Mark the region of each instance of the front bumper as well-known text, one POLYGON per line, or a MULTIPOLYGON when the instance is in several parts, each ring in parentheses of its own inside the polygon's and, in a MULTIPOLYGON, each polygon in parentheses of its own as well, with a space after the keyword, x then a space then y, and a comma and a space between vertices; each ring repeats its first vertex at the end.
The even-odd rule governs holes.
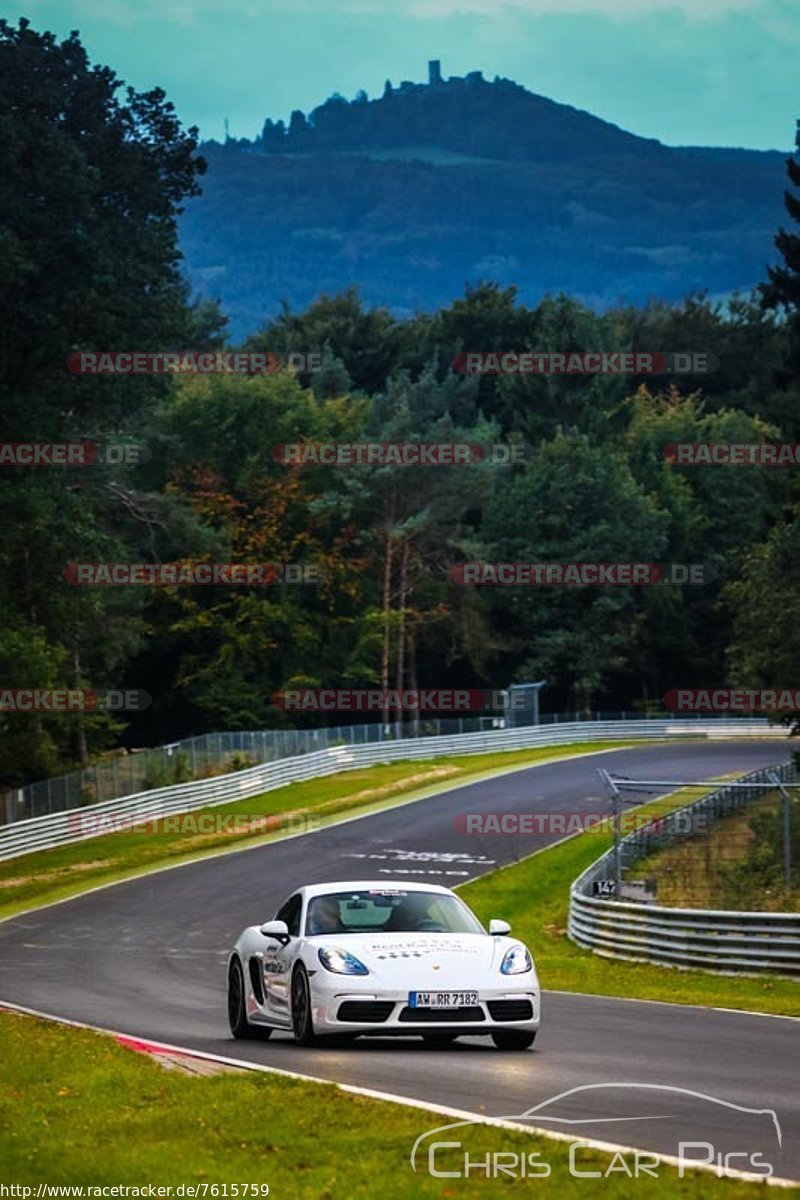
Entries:
POLYGON ((338 988, 329 990, 323 995, 316 994, 312 983, 313 1018, 315 1030, 320 1033, 356 1033, 382 1035, 416 1035, 433 1032, 487 1035, 497 1030, 508 1029, 535 1031, 540 1027, 540 993, 538 987, 478 989, 478 1005, 458 1009, 442 1008, 410 1009, 408 990, 382 991, 338 988))

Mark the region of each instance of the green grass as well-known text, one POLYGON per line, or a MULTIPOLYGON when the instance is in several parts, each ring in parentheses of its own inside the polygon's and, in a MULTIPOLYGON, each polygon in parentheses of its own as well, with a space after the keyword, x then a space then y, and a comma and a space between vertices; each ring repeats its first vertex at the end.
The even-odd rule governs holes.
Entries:
POLYGON ((0 862, 0 918, 79 893, 92 887, 243 845, 269 842, 282 835, 220 832, 192 832, 203 817, 294 815, 313 817, 323 824, 341 816, 376 811, 391 804, 432 795, 456 785, 551 759, 646 743, 622 741, 587 743, 467 756, 444 757, 419 761, 404 761, 344 772, 328 777, 290 784, 247 800, 240 800, 186 814, 190 832, 168 832, 160 821, 152 823, 146 830, 117 832, 0 862))
MULTIPOLYGON (((583 1200, 597 1189, 568 1174, 568 1145, 535 1135, 481 1127, 459 1128, 445 1137, 460 1141, 476 1161, 488 1151, 538 1152, 553 1172, 547 1179, 436 1179, 427 1174, 425 1158, 415 1175, 408 1160, 416 1137, 449 1122, 447 1117, 347 1093, 330 1084, 317 1084, 269 1074, 238 1072, 205 1077, 188 1077, 118 1045, 110 1036, 0 1012, 3 1055, 0 1094, 0 1181, 7 1184, 176 1186, 182 1184, 230 1185, 234 1183, 267 1184, 274 1200, 406 1200, 410 1197, 468 1200, 505 1196, 543 1192, 572 1200, 583 1200)), ((636 1195, 663 1198, 718 1196, 723 1200, 746 1200, 760 1186, 689 1171, 682 1181, 674 1168, 658 1166, 658 1178, 643 1176, 634 1183, 617 1165, 614 1173, 597 1182, 607 1200, 636 1195)), ((577 1161, 580 1169, 607 1171, 611 1155, 583 1149, 577 1161)), ((440 1169, 453 1170, 459 1165, 452 1150, 436 1161, 440 1169)), ((624 1156, 632 1168, 633 1154, 624 1156)))
MULTIPOLYGON (((566 936, 570 884, 613 843, 611 834, 584 833, 545 851, 459 887, 459 892, 484 921, 496 916, 510 921, 514 932, 529 945, 536 959, 540 981, 545 989, 753 1010, 800 1017, 800 986, 793 980, 776 976, 738 977, 605 958, 575 945, 566 936)), ((636 808, 637 814, 659 815, 696 798, 696 793, 678 793, 636 808)))

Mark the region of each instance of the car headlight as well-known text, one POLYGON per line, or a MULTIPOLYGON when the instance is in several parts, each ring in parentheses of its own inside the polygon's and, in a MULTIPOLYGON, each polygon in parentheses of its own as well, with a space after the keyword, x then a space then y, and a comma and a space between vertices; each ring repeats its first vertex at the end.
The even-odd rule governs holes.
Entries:
POLYGON ((503 959, 501 966, 501 973, 508 975, 523 973, 532 970, 532 962, 530 954, 526 947, 521 944, 517 944, 508 950, 503 959))
POLYGON ((349 975, 365 975, 369 974, 368 968, 356 957, 350 952, 336 948, 319 948, 318 953, 319 960, 326 969, 334 973, 349 975))

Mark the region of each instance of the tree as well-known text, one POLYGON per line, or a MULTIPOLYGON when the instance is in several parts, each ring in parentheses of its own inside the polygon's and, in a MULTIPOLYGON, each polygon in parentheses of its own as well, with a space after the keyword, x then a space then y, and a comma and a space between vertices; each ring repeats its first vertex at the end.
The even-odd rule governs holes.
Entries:
POLYGON ((307 137, 310 132, 310 128, 305 115, 301 110, 293 110, 291 114, 288 132, 288 138, 290 143, 289 148, 294 151, 301 148, 307 137))
POLYGON ((283 687, 324 685, 349 676, 364 654, 364 642, 372 637, 367 615, 370 579, 365 579, 358 530, 337 501, 340 473, 323 468, 296 468, 276 461, 272 453, 280 443, 353 439, 363 423, 366 402, 341 398, 317 399, 311 391, 302 388, 292 371, 268 375, 183 378, 164 421, 169 491, 190 507, 212 541, 214 557, 230 562, 315 564, 320 572, 319 585, 273 584, 263 587, 166 590, 149 598, 147 613, 155 634, 140 663, 145 678, 160 673, 162 697, 154 714, 162 731, 166 722, 177 731, 189 724, 196 729, 265 727, 291 721, 272 706, 271 695, 283 687))
MULTIPOLYGON (((179 269, 177 222, 183 198, 196 194, 205 163, 196 154, 196 130, 183 131, 161 89, 117 97, 122 84, 108 67, 92 66, 76 32, 60 43, 52 33, 37 33, 24 18, 16 27, 0 20, 0 132, 5 154, 0 189, 0 436, 9 441, 67 441, 135 435, 142 442, 170 384, 166 379, 71 376, 64 360, 74 349, 147 350, 180 345, 190 332, 212 340, 220 318, 205 305, 192 310, 179 269)), ((38 648, 29 670, 63 686, 114 686, 142 632, 136 616, 139 601, 118 593, 71 589, 61 575, 67 562, 132 556, 150 534, 141 486, 126 468, 99 467, 51 470, 4 469, 0 481, 0 505, 5 527, 0 576, 8 649, 27 639, 38 648)), ((105 720, 71 715, 61 721, 9 728, 6 753, 31 769, 59 757, 81 761, 113 731, 105 720)), ((158 519, 163 522, 171 503, 162 497, 158 519)))
MULTIPOLYGON (((764 543, 747 546, 741 577, 731 582, 723 595, 733 619, 733 635, 728 654, 730 675, 737 685, 792 687, 800 652, 796 614, 800 574, 797 567, 800 544, 800 505, 795 501, 771 529, 764 543)), ((763 307, 779 311, 787 320, 788 344, 775 376, 785 399, 785 429, 793 436, 800 427, 796 414, 800 388, 800 234, 781 228, 774 238, 784 265, 768 268, 768 282, 760 286, 763 307)), ((783 197, 788 215, 795 224, 800 223, 800 198, 787 189, 783 197)), ((786 159, 787 178, 794 189, 800 188, 800 163, 795 156, 786 159)), ((800 713, 784 714, 795 735, 800 734, 800 713)), ((800 124, 798 120, 795 144, 800 152, 800 124)), ((790 486, 797 497, 797 485, 792 480, 790 486)))
MULTIPOLYGON (((770 308, 782 308, 788 311, 792 338, 791 364, 796 368, 800 363, 800 235, 781 228, 775 236, 775 245, 783 260, 783 266, 768 267, 768 282, 760 287, 764 306, 770 308)), ((795 224, 800 224, 800 198, 787 189, 784 194, 784 202, 788 215, 795 224)), ((790 156, 785 165, 790 184, 795 188, 800 188, 800 161, 790 156)), ((795 143, 800 152, 800 121, 798 121, 795 143)))
MULTIPOLYGON (((729 677, 733 686, 796 688, 797 665, 800 660, 800 628, 797 621, 797 598, 800 591, 800 505, 774 527, 763 544, 752 545, 748 550, 740 578, 731 581, 723 597, 733 616, 733 632, 728 655, 729 677)), ((800 713, 784 714, 792 724, 794 734, 800 734, 800 713)))
POLYGON ((204 160, 196 155, 196 129, 183 133, 172 106, 159 88, 140 94, 129 88, 125 104, 116 95, 122 84, 108 67, 91 66, 76 32, 59 44, 52 33, 35 33, 24 18, 16 28, 0 20, 0 130, 5 160, 0 185, 0 267, 4 281, 0 302, 0 388, 8 401, 25 405, 26 430, 64 434, 81 422, 113 428, 141 403, 142 389, 112 386, 108 380, 65 377, 64 360, 73 349, 157 349, 183 337, 186 308, 177 247, 177 220, 183 199, 198 193, 197 177, 205 170, 204 160), (64 413, 64 386, 70 386, 69 417, 64 413))
MULTIPOLYGON (((668 518, 633 477, 621 452, 594 446, 586 436, 574 433, 541 445, 532 463, 493 498, 481 531, 484 561, 539 563, 554 562, 659 562, 666 543, 668 518)), ((564 698, 587 710, 623 673, 631 671, 642 622, 641 589, 631 587, 543 586, 485 588, 496 621, 510 622, 515 632, 515 652, 510 666, 516 679, 547 678, 564 698)))
MULTIPOLYGON (((278 318, 268 324, 262 332, 249 338, 245 344, 246 348, 289 354, 322 353, 327 345, 331 355, 338 359, 350 377, 354 389, 372 393, 382 389, 391 373, 400 365, 403 329, 386 308, 365 308, 355 287, 351 287, 336 296, 323 295, 301 313, 294 313, 286 304, 278 318)), ((301 374, 301 382, 310 383, 310 376, 301 374)))

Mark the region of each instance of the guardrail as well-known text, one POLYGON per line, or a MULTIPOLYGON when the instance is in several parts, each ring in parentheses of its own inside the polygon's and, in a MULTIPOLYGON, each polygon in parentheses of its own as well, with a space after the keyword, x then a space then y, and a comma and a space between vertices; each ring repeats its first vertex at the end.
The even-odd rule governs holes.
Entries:
MULTIPOLYGON (((532 714, 509 708, 503 713, 448 717, 425 715, 387 725, 379 722, 297 729, 263 729, 205 733, 153 748, 119 752, 70 773, 40 780, 0 794, 0 825, 55 813, 234 771, 257 764, 277 761, 341 745, 361 745, 423 737, 452 735, 536 725, 560 725, 583 721, 613 721, 670 720, 684 725, 692 721, 710 722, 710 716, 669 714, 653 718, 630 712, 590 713, 547 713, 534 722, 532 714)), ((722 716, 714 718, 724 723, 730 719, 722 716)))
MULTIPOLYGON (((614 877, 614 848, 597 859, 571 886, 568 933, 572 941, 603 956, 668 965, 732 973, 768 971, 775 974, 800 975, 800 913, 750 912, 673 908, 635 902, 606 899, 589 894, 595 881, 614 877)), ((623 868, 655 851, 691 835, 698 813, 713 821, 730 814, 764 793, 764 788, 721 788, 619 840, 619 851, 623 868)), ((790 761, 743 776, 738 782, 766 783, 773 773, 782 782, 797 782, 798 772, 790 761)))
POLYGON ((730 721, 686 722, 652 720, 599 722, 591 721, 444 736, 435 736, 356 746, 340 746, 256 766, 224 776, 175 785, 126 797, 16 822, 0 828, 0 860, 95 837, 130 824, 251 798, 292 782, 324 776, 343 770, 400 760, 416 760, 446 755, 468 754, 605 740, 643 740, 692 736, 723 736, 723 725, 730 736, 787 738, 787 730, 764 722, 735 719, 730 721))

